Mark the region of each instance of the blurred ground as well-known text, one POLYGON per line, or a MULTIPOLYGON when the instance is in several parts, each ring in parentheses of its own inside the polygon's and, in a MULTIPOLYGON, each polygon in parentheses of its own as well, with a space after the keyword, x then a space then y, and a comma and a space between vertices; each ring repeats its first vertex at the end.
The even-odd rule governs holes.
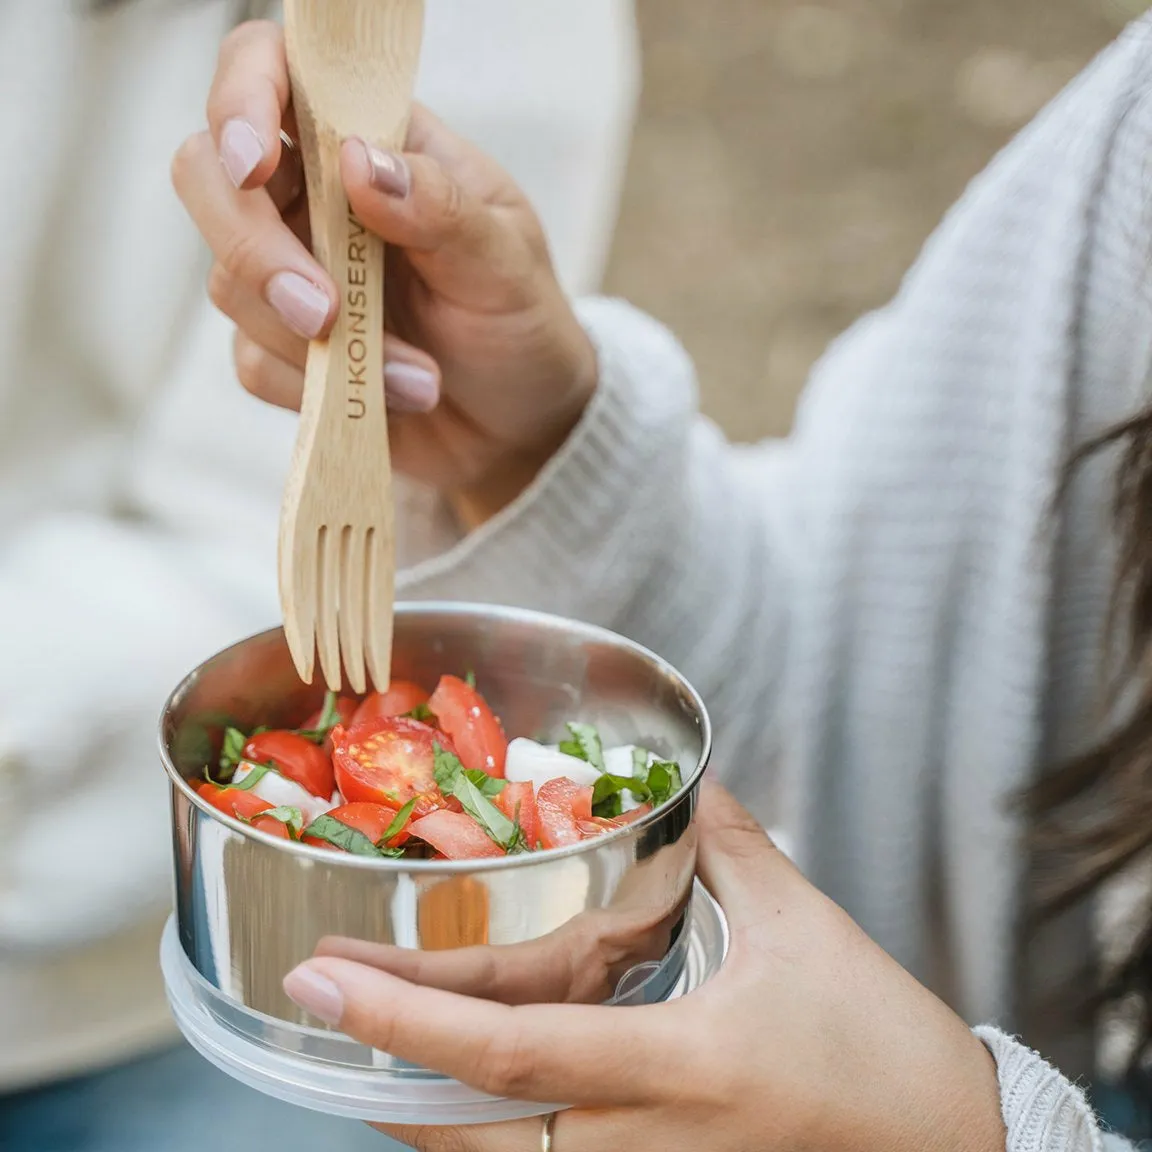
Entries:
POLYGON ((1150 0, 822 0, 639 0, 645 51, 645 95, 608 285, 673 326, 700 365, 707 410, 741 440, 786 431, 807 368, 831 338, 859 314, 885 301, 945 209, 1001 145, 1150 0))

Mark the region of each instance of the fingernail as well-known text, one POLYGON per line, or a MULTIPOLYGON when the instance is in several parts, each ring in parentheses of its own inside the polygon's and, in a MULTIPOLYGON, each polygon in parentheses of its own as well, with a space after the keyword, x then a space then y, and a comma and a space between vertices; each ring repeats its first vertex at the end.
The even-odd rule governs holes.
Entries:
POLYGON ((220 147, 220 159, 229 177, 237 189, 241 188, 264 157, 264 145, 255 128, 246 120, 237 118, 227 122, 222 129, 220 147))
POLYGON ((362 141, 370 168, 370 184, 372 188, 386 195, 401 199, 407 198, 411 189, 411 174, 409 166, 403 157, 395 153, 382 151, 362 141))
POLYGON ((335 983, 306 965, 302 965, 290 972, 283 981, 284 991, 294 1003, 312 1015, 330 1025, 338 1025, 343 1015, 344 1008, 343 995, 335 983))
POLYGON ((276 275, 269 284, 267 291, 267 301, 279 314, 288 326, 305 338, 314 339, 322 330, 328 317, 330 302, 327 294, 318 286, 306 278, 294 272, 283 272, 276 275))
POLYGON ((402 362, 392 362, 385 365, 384 372, 385 390, 388 407, 398 412, 427 413, 435 409, 439 400, 439 383, 436 375, 428 369, 402 362))

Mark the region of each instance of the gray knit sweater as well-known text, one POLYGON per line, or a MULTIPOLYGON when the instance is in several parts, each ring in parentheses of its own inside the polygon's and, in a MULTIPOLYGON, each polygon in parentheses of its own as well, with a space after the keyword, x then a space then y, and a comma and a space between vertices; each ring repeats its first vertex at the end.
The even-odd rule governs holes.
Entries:
MULTIPOLYGON (((1022 966, 1015 932, 1027 866, 1005 801, 1048 762, 1082 747, 1096 735, 1104 625, 1114 566, 1108 514, 1110 459, 1082 471, 1059 522, 1051 514, 1055 484, 1071 448, 1144 404, 1152 355, 1152 20, 1133 26, 977 180, 931 240, 893 303, 839 340, 816 370, 789 441, 737 448, 698 414, 692 367, 668 332, 620 303, 587 302, 582 315, 600 350, 603 384, 581 426, 531 490, 483 530, 458 540, 432 495, 413 493, 424 512, 409 517, 404 595, 515 602, 602 622, 639 639, 682 667, 706 697, 717 724, 717 768, 762 817, 786 820, 801 866, 907 968, 943 993, 971 1021, 1016 1031, 1045 969, 1022 966)), ((1103 1136, 1077 1087, 1003 1031, 980 1029, 999 1066, 1009 1148, 1016 1152, 1078 1152, 1102 1147, 1103 1136)))

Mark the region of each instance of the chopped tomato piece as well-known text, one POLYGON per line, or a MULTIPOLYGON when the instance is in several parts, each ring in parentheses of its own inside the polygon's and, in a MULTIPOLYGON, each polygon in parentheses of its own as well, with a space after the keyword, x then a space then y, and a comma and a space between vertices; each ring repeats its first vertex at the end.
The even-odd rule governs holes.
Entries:
POLYGON ((612 818, 592 817, 591 820, 582 820, 577 822, 583 836, 589 838, 622 828, 634 823, 652 810, 651 805, 646 804, 612 818))
POLYGON ((298 784, 313 795, 327 800, 332 796, 335 786, 334 770, 329 755, 317 745, 293 732, 279 730, 263 732, 252 737, 243 749, 244 759, 256 764, 272 764, 280 774, 298 784))
MULTIPOLYGON (((411 682, 394 680, 386 692, 370 694, 357 708, 350 724, 357 725, 403 716, 429 701, 429 694, 422 688, 411 682)), ((345 718, 345 725, 350 722, 345 718)))
POLYGON ((590 822, 592 818, 591 808, 593 788, 581 786, 566 778, 558 778, 542 785, 537 795, 537 804, 540 829, 540 840, 546 850, 578 843, 584 838, 580 826, 580 822, 590 822))
POLYGON ((253 827, 272 836, 288 840, 293 838, 286 823, 273 817, 263 816, 258 816, 251 821, 253 827))
POLYGON ((508 783, 494 799, 495 803, 510 820, 518 820, 524 833, 525 840, 530 850, 536 850, 540 839, 540 825, 536 798, 533 786, 529 780, 524 782, 508 783))
POLYGON ((273 809, 273 805, 250 792, 218 786, 212 783, 203 783, 198 791, 201 797, 214 807, 229 816, 250 820, 261 813, 273 809))
POLYGON ((436 716, 440 729, 450 737, 465 768, 484 771, 493 777, 504 778, 507 740, 500 722, 481 695, 465 681, 453 676, 443 676, 429 701, 429 707, 436 716))
POLYGON ((411 835, 423 840, 448 859, 456 860, 501 857, 506 854, 483 830, 472 818, 465 814, 440 809, 410 824, 411 835))
POLYGON ((379 804, 398 810, 411 799, 419 798, 415 815, 423 816, 445 804, 435 783, 434 770, 434 748, 437 743, 446 751, 454 751, 448 739, 429 726, 411 719, 399 717, 354 726, 350 729, 336 728, 333 733, 336 782, 345 801, 379 804))
MULTIPOLYGON (((372 803, 357 802, 343 805, 329 812, 328 816, 363 834, 374 844, 378 844, 398 814, 398 809, 372 803)), ((401 833, 391 838, 388 847, 398 847, 409 839, 410 831, 406 828, 401 833)), ((304 843, 329 848, 336 848, 332 844, 314 837, 303 837, 304 843)))
POLYGON ((291 835, 285 822, 260 814, 273 809, 273 805, 249 792, 236 789, 223 788, 206 781, 198 789, 200 795, 211 805, 227 815, 250 822, 253 827, 272 836, 291 840, 291 835))

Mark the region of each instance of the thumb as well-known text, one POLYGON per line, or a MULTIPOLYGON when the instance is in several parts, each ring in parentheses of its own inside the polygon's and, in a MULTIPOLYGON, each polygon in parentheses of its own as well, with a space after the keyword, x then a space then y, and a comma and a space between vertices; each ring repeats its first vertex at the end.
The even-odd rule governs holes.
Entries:
POLYGON ((482 306, 487 311, 509 311, 527 306, 531 301, 537 252, 523 214, 499 211, 428 154, 386 152, 357 138, 344 142, 341 155, 342 174, 350 206, 364 226, 391 245, 404 249, 415 268, 434 290, 462 303, 482 306))
POLYGON ((757 821, 725 788, 707 780, 703 786, 698 814, 699 842, 698 868, 701 878, 723 909, 730 926, 736 928, 763 922, 766 905, 771 902, 790 902, 806 883, 792 862, 780 851, 757 821))

